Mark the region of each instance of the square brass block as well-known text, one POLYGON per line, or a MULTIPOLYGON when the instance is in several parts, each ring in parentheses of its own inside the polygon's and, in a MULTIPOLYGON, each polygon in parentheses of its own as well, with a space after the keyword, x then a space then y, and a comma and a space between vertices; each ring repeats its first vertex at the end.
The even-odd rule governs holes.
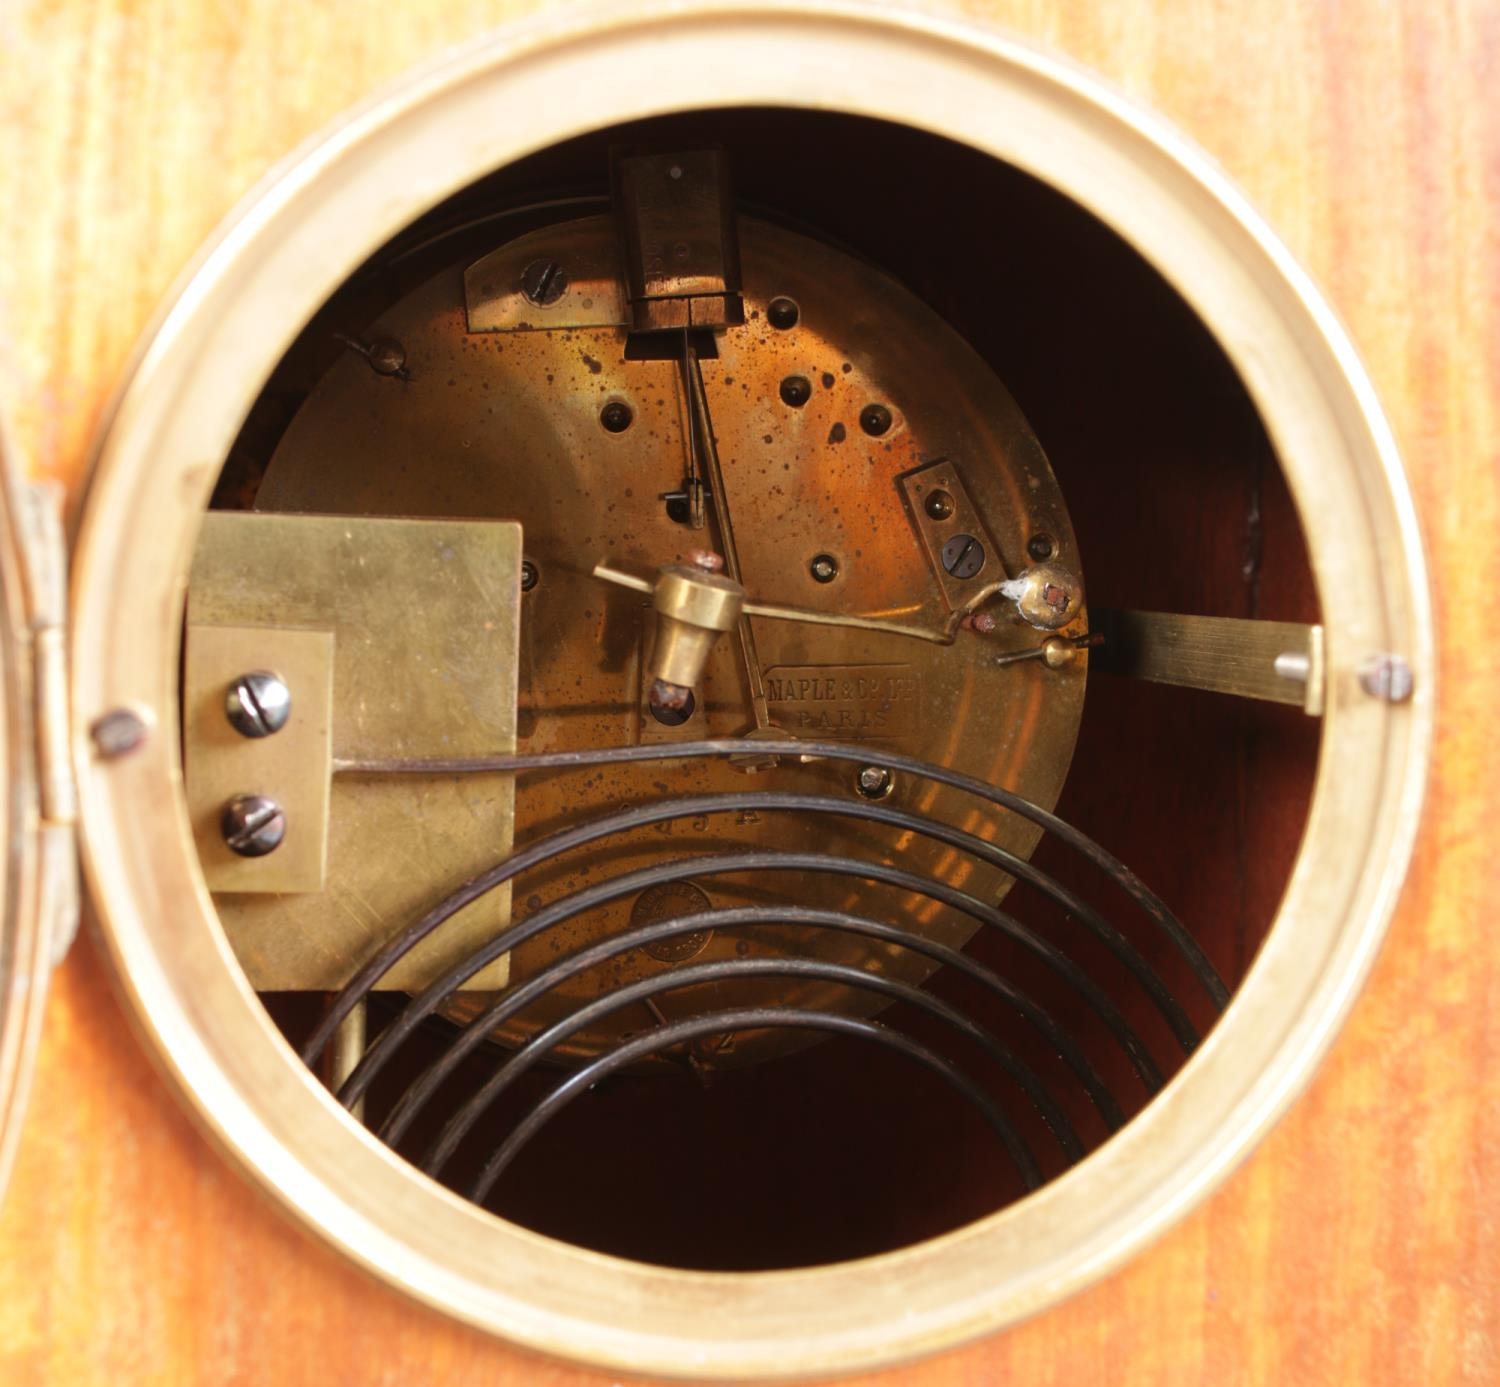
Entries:
MULTIPOLYGON (((252 986, 259 990, 336 990, 388 937, 512 849, 515 789, 511 775, 333 775, 331 762, 476 756, 514 751, 522 530, 515 523, 214 512, 203 523, 191 574, 184 681, 184 750, 188 802, 204 870, 228 939, 252 986), (224 706, 229 686, 239 674, 262 669, 279 674, 291 690, 292 711, 285 727, 268 737, 246 738, 230 727, 224 706), (282 846, 262 858, 238 858, 225 847, 219 822, 227 798, 248 792, 275 796, 287 812, 282 846)), ((509 924, 510 890, 506 885, 466 907, 398 963, 378 984, 386 989, 413 990, 509 924)), ((509 973, 504 957, 468 981, 471 989, 501 988, 509 973)))

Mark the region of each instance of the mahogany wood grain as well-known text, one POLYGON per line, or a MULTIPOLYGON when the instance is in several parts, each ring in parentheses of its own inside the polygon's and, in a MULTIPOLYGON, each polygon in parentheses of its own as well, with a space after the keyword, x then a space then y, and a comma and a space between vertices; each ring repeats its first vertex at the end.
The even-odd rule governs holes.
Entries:
MULTIPOLYGON (((1262 0, 974 0, 959 7, 1060 49, 1172 118, 1224 164, 1312 272, 1353 331, 1400 437, 1425 526, 1439 607, 1442 685, 1433 778, 1414 870, 1373 978, 1316 1082, 1257 1153, 1204 1207, 1121 1273, 1017 1330, 871 1381, 894 1384, 1481 1383, 1500 1381, 1500 967, 1493 905, 1500 892, 1497 655, 1488 597, 1500 584, 1500 10, 1482 0, 1262 0)), ((533 6, 519 0, 290 4, 269 0, 3 0, 0 16, 0 400, 36 473, 80 486, 90 438, 139 332, 199 245, 253 181, 305 136, 410 64, 533 6)), ((290 1226, 195 1131, 132 1037, 91 940, 83 939, 56 977, 27 1130, 0 1223, 0 1380, 17 1383, 587 1383, 613 1380, 546 1362, 462 1329, 378 1286, 290 1226)))

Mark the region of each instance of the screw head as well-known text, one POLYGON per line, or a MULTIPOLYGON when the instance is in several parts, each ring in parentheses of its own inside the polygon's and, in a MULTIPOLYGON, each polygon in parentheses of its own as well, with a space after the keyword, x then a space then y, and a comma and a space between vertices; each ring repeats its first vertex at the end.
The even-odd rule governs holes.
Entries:
POLYGON ((520 586, 522 592, 529 592, 536 587, 539 577, 539 572, 536 565, 531 560, 522 560, 520 572, 520 586))
POLYGON ((824 553, 815 556, 810 562, 809 569, 811 576, 819 583, 826 584, 832 582, 837 576, 839 572, 839 565, 837 559, 832 555, 824 553))
POLYGON ((800 408, 808 402, 812 394, 812 385, 806 377, 798 375, 785 377, 780 385, 779 392, 781 400, 787 405, 793 408, 800 408))
POLYGON ((893 417, 889 408, 882 404, 875 403, 865 406, 860 413, 859 420, 861 427, 866 434, 872 437, 881 437, 892 427, 893 417))
POLYGON ((685 559, 688 564, 706 573, 719 573, 725 570, 725 562, 724 557, 714 551, 703 549, 694 549, 687 552, 685 559))
POLYGON ((1362 664, 1359 671, 1360 684, 1366 693, 1387 702, 1400 703, 1410 699, 1414 690, 1414 674, 1408 662, 1401 656, 1388 653, 1370 655, 1362 664))
POLYGON ((404 372, 406 361, 404 348, 400 342, 389 338, 381 338, 371 343, 366 358, 371 368, 379 374, 391 376, 399 376, 404 372))
POLYGON ((980 572, 986 562, 986 554, 983 544, 974 536, 967 534, 957 534, 948 540, 941 551, 940 557, 943 568, 950 576, 962 580, 971 579, 980 572))
POLYGON ((934 520, 945 520, 951 517, 955 509, 954 500, 949 492, 941 490, 935 490, 925 497, 924 506, 925 513, 934 520))
POLYGON ((279 847, 285 835, 285 815, 280 805, 269 797, 256 794, 238 795, 226 805, 221 816, 221 829, 226 845, 237 855, 254 858, 267 855, 279 847))
POLYGON ((569 278, 564 268, 554 260, 543 258, 530 262, 523 271, 520 288, 527 300, 537 306, 549 306, 557 302, 569 287, 569 278))
POLYGON ((799 320, 800 312, 798 305, 790 298, 780 296, 771 300, 767 307, 767 320, 773 328, 784 331, 794 327, 799 320))
POLYGON ((138 750, 146 739, 149 729, 145 719, 133 709, 123 707, 106 712, 90 726, 90 735, 100 756, 109 759, 121 757, 138 750))
POLYGON ((242 735, 249 738, 262 738, 276 733, 285 726, 291 711, 291 695, 284 681, 274 672, 259 670, 243 674, 230 685, 226 693, 226 714, 232 726, 242 735))
POLYGON ((610 401, 604 405, 599 415, 601 426, 610 434, 620 434, 627 430, 633 422, 633 412, 629 405, 620 401, 610 401))
POLYGON ((891 771, 883 767, 873 766, 864 766, 858 772, 856 778, 856 787, 860 795, 871 800, 884 798, 891 793, 894 785, 894 777, 891 771))
POLYGON ((1052 537, 1044 533, 1039 533, 1032 536, 1027 542, 1027 551, 1030 558, 1038 562, 1044 562, 1052 558, 1055 552, 1055 545, 1052 537))

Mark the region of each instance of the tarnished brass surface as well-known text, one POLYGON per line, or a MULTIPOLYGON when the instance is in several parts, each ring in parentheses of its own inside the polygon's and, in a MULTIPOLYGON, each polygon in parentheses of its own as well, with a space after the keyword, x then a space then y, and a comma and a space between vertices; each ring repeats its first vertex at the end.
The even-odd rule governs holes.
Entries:
MULTIPOLYGON (((690 464, 683 368, 676 360, 625 360, 623 326, 469 333, 472 322, 516 325, 520 310, 502 301, 503 247, 467 271, 490 295, 465 301, 465 265, 451 265, 365 326, 365 336, 401 342, 410 379, 384 377, 354 352, 337 359, 302 405, 272 458, 255 505, 264 510, 499 517, 521 521, 538 582, 522 598, 518 746, 527 751, 747 734, 755 728, 751 675, 766 687, 769 725, 798 734, 863 739, 983 776, 1048 806, 1057 800, 1077 732, 1086 668, 992 667, 991 656, 1034 643, 1034 633, 1005 619, 990 637, 963 630, 948 647, 884 632, 752 618, 754 643, 720 639, 709 656, 692 718, 668 728, 647 707, 648 599, 592 576, 600 557, 644 573, 721 542, 721 509, 710 496, 703 531, 669 519, 661 494, 679 488, 690 464), (611 433, 599 414, 612 401, 629 405, 631 426, 611 433)), ((1080 567, 1067 514, 1043 452, 993 371, 929 309, 878 270, 803 235, 743 216, 738 225, 747 324, 724 331, 700 366, 743 586, 761 602, 943 631, 951 612, 897 480, 939 457, 961 481, 996 550, 973 587, 1028 567, 1027 541, 1040 531, 1055 537, 1059 560, 1080 567), (765 308, 778 295, 796 301, 799 321, 787 331, 769 325, 765 308), (789 405, 780 386, 791 375, 811 384, 806 403, 789 405), (872 403, 889 410, 889 426, 874 436, 860 422, 872 403), (834 558, 837 576, 819 583, 809 567, 820 554, 834 558)), ((926 841, 906 841, 853 820, 756 813, 653 827, 614 842, 592 860, 613 870, 743 846, 814 847, 937 873, 992 901, 1010 882, 926 841)), ((517 794, 517 841, 629 802, 700 791, 759 788, 835 793, 861 805, 847 767, 786 763, 747 774, 744 767, 701 763, 530 777, 517 794)), ((937 938, 961 942, 974 927, 966 917, 859 882, 766 874, 699 884, 715 904, 792 899, 808 905, 893 910, 937 938)), ((752 951, 813 953, 919 980, 930 967, 910 954, 831 932, 773 929, 751 940, 752 951)), ((1025 855, 1036 832, 946 790, 897 782, 889 803, 950 821, 1025 855)), ((557 262, 585 266, 563 298, 605 304, 600 279, 617 236, 613 218, 598 216, 556 227, 557 262)), ((586 880, 576 857, 530 873, 516 887, 527 912, 586 880)), ((586 975, 527 1011, 512 1040, 595 993, 602 980, 586 975)), ((558 932, 564 950, 626 926, 635 904, 627 900, 558 932)), ((874 1003, 813 985, 787 998, 795 1004, 861 1011, 874 1003)), ((644 1012, 613 1017, 610 1030, 577 1037, 579 1054, 651 1021, 644 1012)), ((621 957, 610 985, 671 966, 640 952, 621 957)), ((735 1063, 794 1043, 784 1035, 740 1038, 735 1063)), ((715 1005, 765 998, 764 979, 719 987, 715 1005)), ((543 232, 529 234, 504 276, 550 253, 543 232)), ((516 951, 517 977, 554 955, 551 938, 516 951)), ((683 992, 662 998, 668 1017, 695 1010, 698 1000, 683 992)), ((715 936, 701 957, 733 956, 736 938, 715 936)))
POLYGON ((278 893, 320 892, 326 880, 331 775, 334 655, 334 636, 328 631, 201 625, 189 625, 185 642, 183 711, 184 789, 205 879, 213 892, 278 893), (276 673, 291 691, 292 705, 287 724, 273 735, 251 740, 234 729, 225 713, 225 692, 242 673, 262 669, 276 673), (225 843, 220 820, 226 802, 246 792, 268 796, 282 806, 288 825, 283 842, 271 853, 257 857, 238 856, 225 843))
MULTIPOLYGON (((189 628, 219 624, 268 627, 332 632, 332 753, 335 758, 476 753, 514 746, 516 618, 519 595, 520 531, 507 523, 210 513, 199 536, 189 591, 189 628)), ((279 894, 216 893, 219 916, 252 985, 264 990, 326 990, 339 987, 379 942, 510 846, 514 787, 509 776, 439 777, 412 783, 342 777, 333 784, 330 800, 326 888, 279 894)), ((408 989, 508 921, 509 901, 503 890, 471 905, 391 972, 382 985, 408 989)), ((211 727, 219 750, 223 689, 196 690, 206 706, 184 718, 190 767, 209 749, 190 744, 197 730, 211 727)), ((293 719, 280 733, 246 745, 246 762, 294 732, 299 708, 295 687, 293 719)), ((247 642, 241 669, 276 666, 275 654, 247 642)), ((508 973, 503 960, 476 977, 475 986, 502 986, 508 973)), ((287 838, 278 850, 248 867, 276 861, 301 831, 289 808, 287 838)), ((204 865, 217 860, 211 831, 204 865)))
POLYGON ((1319 628, 1298 623, 1152 612, 1094 609, 1093 622, 1106 640, 1091 657, 1097 671, 1304 707, 1311 713, 1322 712, 1322 658, 1311 661, 1308 680, 1293 681, 1276 672, 1278 655, 1310 656, 1321 641, 1319 628))

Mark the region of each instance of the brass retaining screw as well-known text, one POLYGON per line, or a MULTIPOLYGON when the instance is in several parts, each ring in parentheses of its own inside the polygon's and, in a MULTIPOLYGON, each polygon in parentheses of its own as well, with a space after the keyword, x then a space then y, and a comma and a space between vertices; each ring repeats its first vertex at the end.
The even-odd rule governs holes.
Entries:
POLYGON ((99 717, 91 726, 90 733, 99 755, 107 759, 123 757, 137 750, 145 741, 148 735, 148 725, 142 716, 130 708, 117 708, 99 717))
POLYGON ((1361 687, 1369 695, 1391 703, 1401 703, 1410 699, 1414 690, 1414 677, 1409 662, 1397 655, 1383 653, 1371 656, 1360 666, 1359 677, 1361 687))
POLYGON ((539 259, 528 264, 523 271, 520 289, 527 300, 537 306, 550 306, 558 301, 569 287, 569 277, 565 269, 555 260, 539 259))

